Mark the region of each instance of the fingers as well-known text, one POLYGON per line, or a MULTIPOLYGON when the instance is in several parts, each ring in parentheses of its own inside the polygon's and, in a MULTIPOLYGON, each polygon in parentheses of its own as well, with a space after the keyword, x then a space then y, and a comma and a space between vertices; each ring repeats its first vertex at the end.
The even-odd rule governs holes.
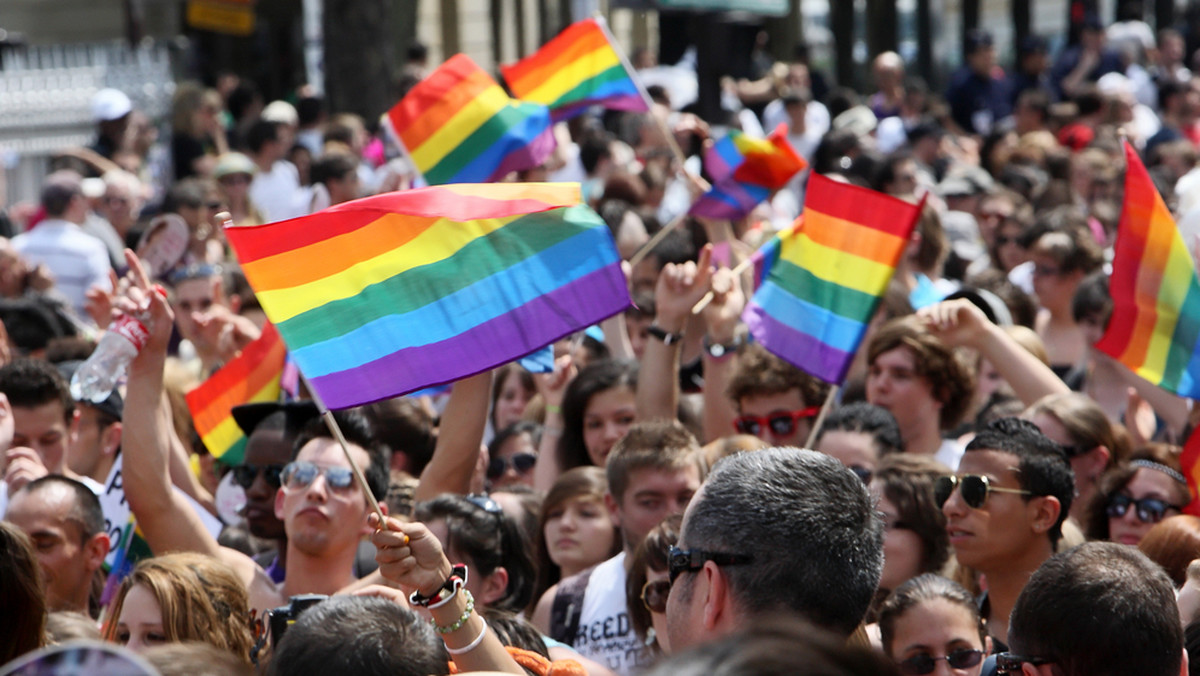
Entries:
POLYGON ((126 248, 125 253, 125 258, 129 268, 128 276, 137 287, 146 290, 150 289, 150 280, 140 260, 132 250, 126 248))

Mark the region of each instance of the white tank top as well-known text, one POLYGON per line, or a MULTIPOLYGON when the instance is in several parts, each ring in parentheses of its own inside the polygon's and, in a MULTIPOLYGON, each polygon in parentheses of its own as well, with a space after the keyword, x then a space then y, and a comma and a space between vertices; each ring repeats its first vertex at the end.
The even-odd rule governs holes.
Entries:
POLYGON ((623 676, 630 676, 651 665, 652 657, 632 627, 627 608, 625 589, 626 582, 625 553, 624 552, 596 566, 589 578, 580 613, 579 628, 572 646, 583 656, 595 661, 623 676))

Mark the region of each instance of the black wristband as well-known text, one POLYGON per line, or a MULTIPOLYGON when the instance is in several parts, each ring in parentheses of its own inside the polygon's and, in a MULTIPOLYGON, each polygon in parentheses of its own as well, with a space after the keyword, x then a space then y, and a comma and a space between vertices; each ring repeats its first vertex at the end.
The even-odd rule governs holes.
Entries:
POLYGON ((441 600, 447 595, 452 595, 465 586, 468 578, 467 565, 459 563, 453 566, 451 575, 431 596, 427 597, 416 591, 409 595, 409 600, 412 605, 427 607, 431 604, 441 600))
POLYGON ((650 325, 646 330, 649 335, 661 341, 666 345, 670 346, 679 342, 683 339, 683 333, 670 333, 658 326, 650 325))

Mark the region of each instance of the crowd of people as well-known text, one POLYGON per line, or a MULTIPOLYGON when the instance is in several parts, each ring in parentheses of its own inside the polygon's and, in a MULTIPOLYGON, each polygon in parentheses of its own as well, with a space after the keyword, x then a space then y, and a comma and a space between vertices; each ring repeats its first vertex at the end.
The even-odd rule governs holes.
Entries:
MULTIPOLYGON (((555 344, 554 371, 533 374, 514 362, 454 383, 448 392, 399 397, 333 413, 344 447, 307 397, 235 407, 245 452, 216 458, 194 429, 184 396, 262 335, 265 316, 224 238, 224 228, 275 222, 371 194, 420 186, 421 180, 380 124, 333 110, 309 92, 267 104, 252 83, 225 75, 212 86, 181 82, 164 133, 116 89, 95 96, 96 143, 61 153, 36 205, 0 204, 0 515, 0 664, 81 639, 121 645, 167 673, 552 674, 1140 674, 1162 676, 1197 673, 1200 600, 1200 518, 1183 513, 1192 498, 1180 452, 1196 421, 1191 401, 1154 386, 1095 348, 1112 311, 1107 275, 1122 210, 1123 138, 1138 150, 1191 247, 1200 231, 1200 87, 1178 31, 1129 20, 1106 27, 1086 17, 1077 44, 1050 56, 1045 40, 1030 38, 1006 73, 986 31, 967 35, 964 64, 941 92, 910 76, 896 53, 875 56, 871 94, 833 85, 804 58, 764 66, 759 78, 723 80, 726 119, 703 121, 656 85, 648 113, 593 110, 556 126, 557 148, 543 165, 510 175, 509 181, 574 181, 611 229, 635 302, 627 311, 555 344), (755 343, 741 318, 755 282, 732 268, 800 214, 810 171, 925 205, 845 381, 834 388, 755 343), (727 128, 759 136, 780 126, 810 167, 738 222, 689 217, 647 245, 706 189, 702 151, 727 128), (106 326, 121 313, 137 315, 149 333, 120 388, 100 402, 74 397, 68 384, 106 326)), ((401 93, 429 72, 419 46, 396 84, 401 93)))

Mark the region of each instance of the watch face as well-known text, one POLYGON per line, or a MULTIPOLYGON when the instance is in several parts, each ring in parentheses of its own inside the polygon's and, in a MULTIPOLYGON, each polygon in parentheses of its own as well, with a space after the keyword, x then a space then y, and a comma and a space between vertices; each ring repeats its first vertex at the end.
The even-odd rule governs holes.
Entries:
POLYGON ((710 355, 715 358, 719 358, 725 355, 727 351, 726 346, 721 344, 715 344, 710 346, 708 350, 710 355))

